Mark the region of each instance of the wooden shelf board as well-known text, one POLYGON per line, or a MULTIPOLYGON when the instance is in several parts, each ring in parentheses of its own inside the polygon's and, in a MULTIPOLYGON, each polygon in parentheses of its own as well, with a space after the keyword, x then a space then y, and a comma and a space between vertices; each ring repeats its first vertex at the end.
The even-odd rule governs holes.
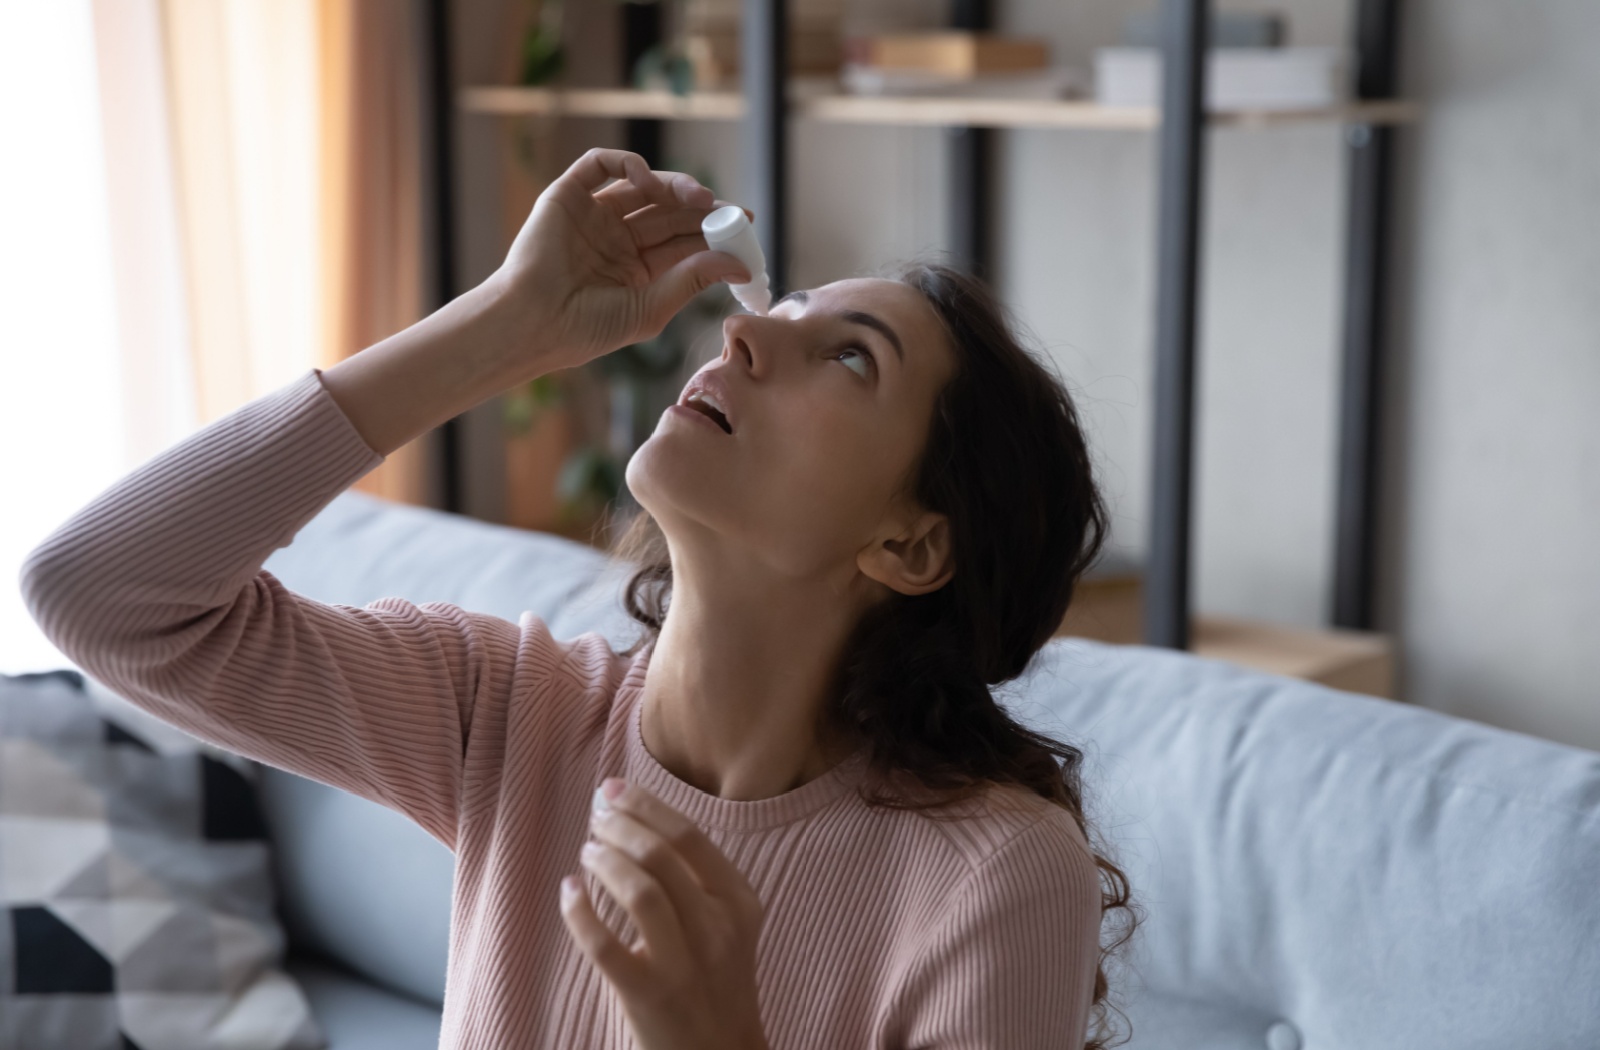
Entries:
MULTIPOLYGON (((1382 634, 1331 629, 1312 629, 1211 615, 1197 615, 1192 622, 1191 651, 1198 656, 1225 661, 1267 672, 1317 682, 1334 688, 1383 697, 1395 697, 1394 650, 1392 639, 1382 634)), ((1083 581, 1058 634, 1121 644, 1141 644, 1141 585, 1138 576, 1114 576, 1083 581)))
POLYGON ((1191 648, 1197 656, 1222 660, 1272 673, 1318 682, 1332 687, 1386 697, 1394 697, 1392 642, 1386 636, 1374 633, 1326 629, 1307 629, 1214 616, 1196 616, 1191 648))
POLYGON ((467 112, 507 115, 669 119, 674 120, 733 120, 743 118, 744 106, 742 96, 733 92, 700 92, 682 96, 663 91, 640 91, 628 89, 557 89, 502 87, 472 87, 462 89, 459 98, 460 107, 467 112))
MULTIPOLYGON (((1022 99, 851 96, 840 94, 798 93, 792 99, 794 117, 825 122, 902 125, 1147 130, 1159 126, 1159 111, 1148 107, 1112 108, 1085 101, 1022 99)), ((460 91, 459 106, 465 112, 513 116, 550 116, 684 120, 737 120, 744 116, 744 98, 736 92, 696 92, 682 97, 668 92, 625 89, 563 89, 471 86, 460 91)), ((1218 126, 1261 127, 1303 123, 1398 124, 1415 120, 1421 111, 1415 103, 1400 100, 1358 103, 1316 110, 1245 110, 1213 113, 1211 123, 1218 126)))

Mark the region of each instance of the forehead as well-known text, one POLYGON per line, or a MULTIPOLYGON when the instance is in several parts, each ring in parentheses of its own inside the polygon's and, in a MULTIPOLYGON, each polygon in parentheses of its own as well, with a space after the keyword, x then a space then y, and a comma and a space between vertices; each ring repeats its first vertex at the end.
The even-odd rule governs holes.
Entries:
POLYGON ((936 358, 948 358, 950 352, 943 326, 931 305, 920 292, 903 282, 877 278, 854 278, 833 282, 806 291, 804 306, 789 301, 773 312, 781 316, 798 316, 803 313, 822 314, 856 311, 872 314, 894 329, 907 349, 907 361, 916 356, 913 347, 928 348, 936 358))

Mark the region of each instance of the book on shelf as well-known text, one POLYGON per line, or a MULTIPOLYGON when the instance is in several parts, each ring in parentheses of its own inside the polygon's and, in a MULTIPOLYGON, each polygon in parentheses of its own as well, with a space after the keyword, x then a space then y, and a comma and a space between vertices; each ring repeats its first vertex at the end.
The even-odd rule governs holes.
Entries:
POLYGON ((880 69, 945 75, 954 78, 967 78, 988 74, 1043 70, 1050 65, 1049 48, 1045 40, 961 30, 885 34, 852 39, 846 44, 846 58, 852 62, 880 69))

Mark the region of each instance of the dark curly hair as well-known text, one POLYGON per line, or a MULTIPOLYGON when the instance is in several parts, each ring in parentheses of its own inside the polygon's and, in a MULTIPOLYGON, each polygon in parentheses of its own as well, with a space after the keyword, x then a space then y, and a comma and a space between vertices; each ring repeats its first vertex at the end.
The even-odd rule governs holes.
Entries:
MULTIPOLYGON (((1093 1023, 1085 1050, 1105 1050, 1112 1034, 1105 962, 1128 942, 1139 922, 1126 876, 1104 853, 1083 813, 1080 749, 1025 728, 998 705, 989 689, 1018 677, 1063 621, 1079 578, 1099 554, 1109 525, 1075 405, 1060 380, 1021 345, 1006 312, 982 281, 942 265, 916 264, 896 275, 930 302, 949 336, 957 363, 955 376, 939 394, 913 488, 922 506, 948 516, 956 571, 944 588, 920 596, 892 595, 865 614, 847 641, 826 715, 832 729, 868 746, 869 777, 862 796, 872 805, 932 811, 970 798, 991 783, 1016 784, 1068 810, 1093 849, 1102 889, 1102 945, 1093 988, 1093 1023), (869 785, 906 784, 905 773, 927 792, 884 791, 869 785)), ((638 565, 624 592, 626 609, 647 631, 634 652, 658 634, 670 600, 672 569, 658 525, 641 511, 619 543, 618 552, 638 565)))

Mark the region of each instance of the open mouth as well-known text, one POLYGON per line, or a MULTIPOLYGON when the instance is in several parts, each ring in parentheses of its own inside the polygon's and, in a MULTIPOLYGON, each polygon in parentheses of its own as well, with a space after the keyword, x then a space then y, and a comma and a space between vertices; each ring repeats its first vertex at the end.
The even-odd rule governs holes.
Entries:
POLYGON ((732 430, 724 410, 713 396, 703 391, 692 392, 683 402, 683 406, 706 416, 719 426, 725 433, 731 434, 732 430))

